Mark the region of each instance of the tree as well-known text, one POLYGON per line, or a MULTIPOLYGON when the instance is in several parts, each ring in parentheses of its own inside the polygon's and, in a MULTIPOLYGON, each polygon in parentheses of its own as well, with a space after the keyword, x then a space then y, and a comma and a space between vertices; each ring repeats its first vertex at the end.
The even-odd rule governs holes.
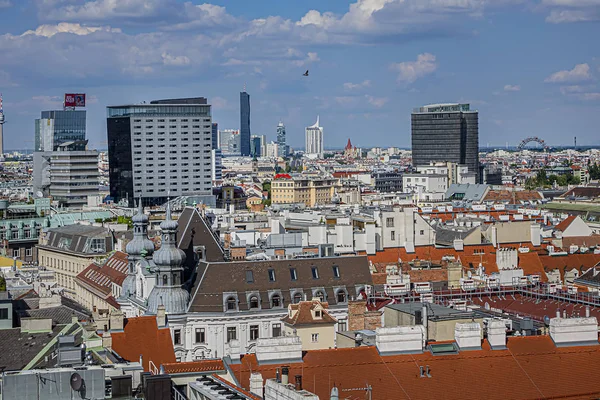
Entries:
POLYGON ((600 179, 600 167, 597 163, 593 163, 595 164, 590 165, 588 169, 589 174, 591 179, 595 180, 600 179))
POLYGON ((6 281, 4 277, 2 276, 0 276, 0 291, 2 292, 6 291, 6 281))

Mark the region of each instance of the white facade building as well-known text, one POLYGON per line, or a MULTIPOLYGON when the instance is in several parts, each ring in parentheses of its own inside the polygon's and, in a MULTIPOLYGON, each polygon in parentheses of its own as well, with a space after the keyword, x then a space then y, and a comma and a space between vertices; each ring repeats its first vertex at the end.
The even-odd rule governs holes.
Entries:
POLYGON ((310 158, 322 158, 324 151, 324 139, 323 128, 319 124, 319 116, 317 116, 317 120, 315 124, 306 128, 305 131, 306 140, 305 145, 305 155, 310 158))

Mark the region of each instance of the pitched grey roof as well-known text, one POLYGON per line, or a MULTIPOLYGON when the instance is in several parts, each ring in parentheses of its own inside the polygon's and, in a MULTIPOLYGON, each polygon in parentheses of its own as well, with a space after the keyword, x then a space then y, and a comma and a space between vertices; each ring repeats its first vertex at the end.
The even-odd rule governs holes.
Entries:
POLYGON ((249 311, 248 293, 259 293, 261 309, 270 309, 270 294, 280 290, 284 307, 291 302, 293 293, 297 291, 306 295, 307 299, 311 299, 315 290, 322 289, 326 291, 326 299, 331 305, 336 305, 336 293, 340 287, 346 290, 348 298, 358 296, 365 285, 372 285, 372 278, 370 272, 367 256, 352 256, 348 257, 337 257, 302 259, 257 261, 221 262, 200 262, 192 291, 192 300, 188 309, 189 312, 224 312, 224 293, 236 293, 239 301, 239 311, 249 311), (317 267, 318 278, 313 278, 312 267, 317 267), (270 281, 269 270, 274 270, 275 281, 270 281), (293 281, 290 269, 295 269, 297 279, 293 281), (334 265, 339 272, 339 278, 334 276, 334 265), (247 282, 251 274, 252 282, 247 282))
POLYGON ((10 371, 21 370, 36 356, 40 353, 43 348, 65 327, 63 326, 55 326, 51 333, 22 333, 20 328, 0 330, 0 342, 2 345, 2 351, 0 351, 0 370, 10 371))
POLYGON ((113 237, 109 230, 103 227, 99 227, 86 225, 75 224, 58 228, 53 228, 48 231, 48 240, 47 245, 41 247, 48 247, 76 253, 86 253, 94 254, 89 243, 90 239, 104 239, 106 252, 112 251, 113 237))
POLYGON ((482 201, 489 187, 488 185, 484 184, 451 184, 446 193, 445 196, 446 199, 452 199, 457 194, 465 194, 463 198, 458 200, 471 201, 482 201))
POLYGON ((193 246, 205 246, 206 252, 205 256, 207 261, 212 262, 225 261, 223 251, 211 228, 203 217, 198 209, 191 207, 186 207, 180 216, 178 220, 177 236, 178 240, 177 247, 186 253, 186 267, 195 267, 195 265, 189 265, 194 263, 195 258, 193 252, 193 246))

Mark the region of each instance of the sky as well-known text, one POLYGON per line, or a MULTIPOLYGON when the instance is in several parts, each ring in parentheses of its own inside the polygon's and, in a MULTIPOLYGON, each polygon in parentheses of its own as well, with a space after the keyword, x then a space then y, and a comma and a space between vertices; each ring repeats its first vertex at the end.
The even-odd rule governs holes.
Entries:
POLYGON ((415 106, 445 102, 466 102, 479 111, 480 146, 515 146, 525 137, 538 136, 551 145, 571 145, 576 135, 578 145, 600 145, 600 130, 597 116, 600 112, 600 0, 234 0, 215 0, 211 3, 193 0, 0 0, 0 90, 4 98, 4 138, 6 150, 33 148, 34 122, 42 110, 61 109, 63 93, 86 93, 88 97, 88 138, 92 148, 106 148, 106 106, 177 97, 206 96, 212 106, 213 121, 222 129, 239 129, 239 92, 245 87, 251 97, 251 131, 274 141, 279 120, 285 123, 290 146, 297 148, 304 146, 304 129, 320 117, 326 148, 343 148, 349 138, 358 147, 391 146, 410 148, 410 113, 415 106))

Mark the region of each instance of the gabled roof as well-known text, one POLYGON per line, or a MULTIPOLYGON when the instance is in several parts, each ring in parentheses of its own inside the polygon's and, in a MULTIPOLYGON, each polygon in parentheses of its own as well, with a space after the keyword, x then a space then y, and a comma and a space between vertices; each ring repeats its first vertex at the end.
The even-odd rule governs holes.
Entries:
MULTIPOLYGON (((430 353, 381 356, 375 347, 360 347, 306 351, 303 356, 303 363, 289 363, 289 376, 302 375, 304 389, 314 393, 322 399, 329 399, 331 388, 335 385, 345 397, 360 398, 365 395, 364 386, 371 385, 373 399, 415 400, 444 399, 489 399, 590 398, 597 398, 600 394, 600 385, 595 378, 595 373, 600 367, 600 346, 556 347, 549 336, 509 337, 506 350, 492 350, 487 342, 483 343, 481 350, 463 351, 453 355, 435 356, 430 353), (420 366, 429 366, 430 377, 420 377, 420 366)), ((278 368, 281 372, 282 364, 258 364, 255 354, 242 356, 241 363, 230 366, 241 385, 248 389, 250 372, 261 373, 264 380, 274 378, 278 368)))
POLYGON ((198 209, 191 207, 186 207, 178 219, 177 238, 178 240, 177 247, 186 253, 186 260, 190 262, 194 262, 193 249, 194 246, 205 246, 206 251, 205 256, 207 261, 211 262, 224 261, 224 255, 220 244, 217 240, 211 228, 198 209))
POLYGON ((140 355, 143 357, 143 365, 144 371, 149 371, 149 364, 151 360, 157 368, 162 364, 170 363, 174 363, 176 360, 170 332, 170 328, 158 328, 156 316, 143 316, 125 319, 124 328, 124 332, 111 332, 112 340, 112 348, 119 356, 128 361, 132 362, 139 361, 140 355))
POLYGON ((87 285, 105 296, 105 298, 111 297, 113 283, 121 286, 127 274, 128 268, 128 261, 127 254, 120 252, 116 252, 101 265, 92 263, 76 276, 76 282, 84 286, 87 285))
POLYGON ((313 299, 312 301, 302 301, 297 304, 293 304, 289 305, 289 309, 291 309, 293 315, 291 318, 289 312, 281 321, 291 326, 314 325, 316 324, 321 325, 334 324, 338 321, 328 313, 327 309, 329 306, 327 302, 321 302, 318 300, 313 299), (322 309, 321 318, 317 318, 313 317, 313 311, 314 311, 320 308, 322 309))
POLYGON ((569 215, 566 219, 562 221, 557 225, 555 226, 555 230, 557 230, 563 232, 566 230, 577 217, 578 216, 569 215))

